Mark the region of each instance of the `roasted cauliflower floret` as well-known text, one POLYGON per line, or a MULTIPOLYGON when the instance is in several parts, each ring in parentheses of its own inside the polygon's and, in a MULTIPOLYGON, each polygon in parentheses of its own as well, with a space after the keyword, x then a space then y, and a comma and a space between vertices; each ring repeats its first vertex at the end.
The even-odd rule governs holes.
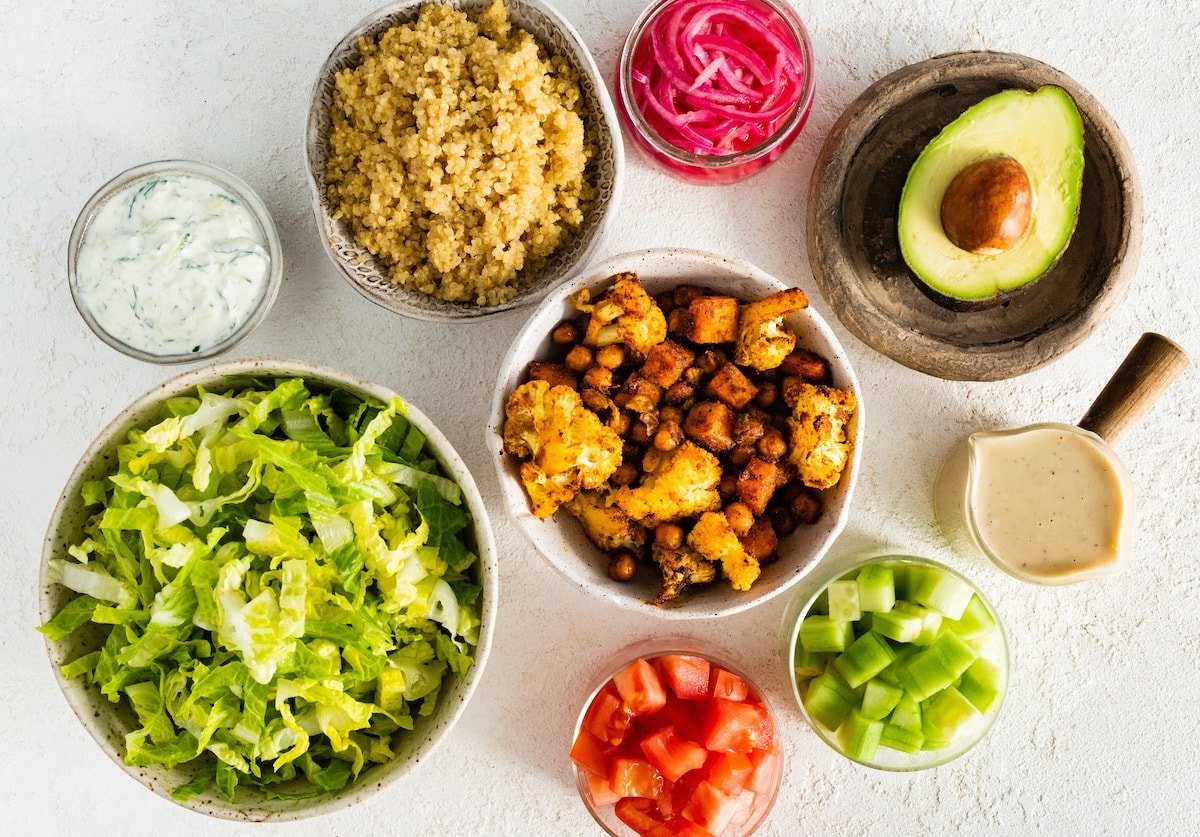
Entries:
POLYGON ((663 454, 656 470, 648 474, 638 487, 621 487, 614 493, 615 503, 632 518, 648 528, 720 508, 721 498, 716 488, 722 476, 721 465, 716 456, 691 442, 686 441, 673 451, 663 454))
POLYGON ((762 371, 778 367, 794 348, 797 336, 783 325, 783 318, 808 306, 807 297, 802 290, 793 288, 778 292, 761 300, 747 305, 742 309, 734 361, 739 365, 762 371))
POLYGON ((851 392, 825 386, 802 383, 796 389, 797 399, 790 419, 791 439, 790 461, 795 465, 800 480, 809 487, 823 489, 836 485, 848 462, 852 444, 848 427, 857 408, 856 398, 851 392))
POLYGON ((640 550, 646 539, 646 530, 630 519, 624 511, 613 503, 610 495, 600 491, 583 491, 564 504, 563 508, 578 520, 590 540, 599 548, 606 551, 619 549, 640 550))
POLYGON ((707 512, 700 517, 688 537, 687 543, 706 559, 720 563, 733 588, 740 591, 748 591, 761 572, 758 561, 746 552, 723 513, 717 512, 707 512))
POLYGON ((503 435, 505 451, 524 460, 520 469, 521 479, 530 498, 534 514, 541 519, 549 518, 563 502, 567 502, 583 489, 599 488, 622 462, 622 442, 616 433, 604 425, 596 415, 585 407, 578 393, 567 386, 552 386, 545 381, 533 380, 517 388, 506 402, 503 435))
POLYGON ((716 577, 716 567, 691 548, 686 545, 677 550, 663 548, 656 544, 652 551, 653 560, 660 566, 663 579, 659 595, 655 598, 654 603, 660 605, 678 598, 685 588, 693 585, 711 583, 716 577))
POLYGON ((639 356, 644 357, 652 347, 664 341, 667 335, 667 326, 664 314, 633 273, 624 273, 615 277, 615 282, 604 297, 593 303, 586 288, 578 292, 571 302, 577 309, 591 314, 582 343, 589 346, 598 347, 619 343, 623 343, 639 356))

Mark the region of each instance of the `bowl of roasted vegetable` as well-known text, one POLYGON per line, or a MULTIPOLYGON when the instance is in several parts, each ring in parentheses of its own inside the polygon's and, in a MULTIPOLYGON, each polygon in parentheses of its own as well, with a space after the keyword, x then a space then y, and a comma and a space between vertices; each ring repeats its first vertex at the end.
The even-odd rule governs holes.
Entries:
POLYGON ((532 315, 501 365, 488 433, 507 510, 552 566, 584 590, 623 607, 669 618, 707 618, 739 612, 787 590, 814 566, 844 527, 858 468, 863 411, 857 380, 841 345, 821 316, 809 307, 805 293, 743 261, 692 250, 655 249, 613 257, 555 290, 532 315))

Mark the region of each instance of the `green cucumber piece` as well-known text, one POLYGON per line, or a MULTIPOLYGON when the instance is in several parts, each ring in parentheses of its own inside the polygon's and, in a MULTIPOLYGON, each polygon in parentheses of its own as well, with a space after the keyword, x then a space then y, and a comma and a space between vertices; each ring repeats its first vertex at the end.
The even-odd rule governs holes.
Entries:
POLYGON ((880 740, 880 746, 904 752, 911 755, 920 751, 924 743, 924 734, 920 728, 910 729, 887 723, 883 729, 880 740))
POLYGON ((911 600, 924 574, 925 565, 899 560, 892 563, 896 599, 911 600))
POLYGON ((851 580, 839 580, 831 583, 827 588, 828 602, 828 615, 834 619, 844 621, 854 621, 860 619, 862 614, 859 604, 858 582, 851 580))
POLYGON ((864 634, 857 639, 840 655, 834 659, 833 666, 852 688, 862 686, 890 665, 895 660, 895 655, 888 643, 874 632, 864 634))
POLYGON ((888 719, 889 724, 913 731, 922 731, 922 719, 920 705, 909 693, 903 693, 888 719))
POLYGON ((884 722, 871 720, 865 717, 857 710, 852 710, 836 731, 844 754, 854 759, 869 760, 873 758, 879 745, 884 726, 884 722))
POLYGON ((804 650, 815 653, 843 651, 853 641, 851 622, 835 620, 825 614, 806 617, 801 624, 799 632, 800 644, 804 650))
POLYGON ((926 739, 952 741, 964 725, 978 718, 980 714, 974 705, 955 688, 948 687, 922 704, 922 728, 926 739))
POLYGON ((794 663, 795 671, 797 678, 810 678, 822 674, 826 670, 829 658, 825 653, 807 651, 798 644, 796 648, 794 663))
POLYGON ((905 601, 897 601, 889 612, 873 614, 871 630, 876 633, 900 643, 911 643, 920 635, 923 625, 923 615, 927 610, 905 601))
POLYGON ((829 730, 837 730, 847 715, 859 704, 858 696, 838 677, 830 672, 816 677, 809 683, 803 702, 806 711, 821 724, 829 730))
POLYGON ((975 661, 963 674, 957 690, 981 713, 987 713, 1004 691, 1004 672, 997 664, 982 658, 975 661))
POLYGON ((913 641, 912 645, 924 647, 931 645, 941 633, 942 626, 945 620, 941 614, 931 609, 921 608, 923 612, 921 631, 913 641))
POLYGON ((912 597, 916 602, 939 612, 944 616, 956 620, 961 618, 974 593, 970 584, 948 572, 928 567, 912 597))
POLYGON ((945 620, 945 628, 952 631, 964 640, 982 639, 988 637, 994 630, 996 625, 995 620, 979 596, 973 594, 960 618, 945 620))
POLYGON ((902 685, 897 673, 897 668, 905 661, 917 653, 919 649, 912 645, 900 645, 893 648, 895 659, 886 669, 877 676, 880 679, 890 683, 902 685))
POLYGON ((896 600, 892 567, 884 564, 875 564, 863 568, 860 572, 857 581, 859 589, 859 604, 862 611, 877 612, 887 612, 891 610, 896 600))
POLYGON ((867 682, 860 712, 865 717, 872 720, 881 720, 888 717, 904 694, 902 687, 875 678, 867 682))
POLYGON ((923 701, 950 685, 967 670, 977 658, 977 652, 953 633, 944 632, 927 648, 913 655, 894 671, 901 685, 917 699, 923 701))

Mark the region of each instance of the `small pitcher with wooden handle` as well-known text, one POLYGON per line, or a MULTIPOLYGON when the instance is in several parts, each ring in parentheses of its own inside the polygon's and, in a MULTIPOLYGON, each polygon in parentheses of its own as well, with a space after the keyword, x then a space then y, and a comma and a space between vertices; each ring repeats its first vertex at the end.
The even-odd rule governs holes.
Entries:
POLYGON ((981 553, 1010 575, 1032 583, 1058 585, 1113 574, 1125 568, 1132 551, 1137 506, 1129 474, 1112 446, 1123 432, 1132 426, 1188 366, 1188 356, 1179 346, 1159 334, 1144 333, 1077 426, 1047 421, 1013 429, 977 432, 955 446, 940 469, 934 488, 934 506, 939 526, 954 548, 981 553))

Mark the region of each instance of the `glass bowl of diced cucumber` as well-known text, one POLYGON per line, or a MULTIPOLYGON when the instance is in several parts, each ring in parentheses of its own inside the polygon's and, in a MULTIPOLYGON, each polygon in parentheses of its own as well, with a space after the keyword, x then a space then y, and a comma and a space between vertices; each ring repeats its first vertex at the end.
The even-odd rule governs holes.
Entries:
POLYGON ((985 735, 999 712, 1007 686, 1009 663, 1006 637, 992 605, 968 579, 941 563, 921 557, 890 555, 873 557, 835 575, 798 610, 799 616, 791 626, 787 652, 794 697, 813 730, 835 750, 854 761, 873 768, 895 771, 919 770, 943 765, 968 751, 985 735))

